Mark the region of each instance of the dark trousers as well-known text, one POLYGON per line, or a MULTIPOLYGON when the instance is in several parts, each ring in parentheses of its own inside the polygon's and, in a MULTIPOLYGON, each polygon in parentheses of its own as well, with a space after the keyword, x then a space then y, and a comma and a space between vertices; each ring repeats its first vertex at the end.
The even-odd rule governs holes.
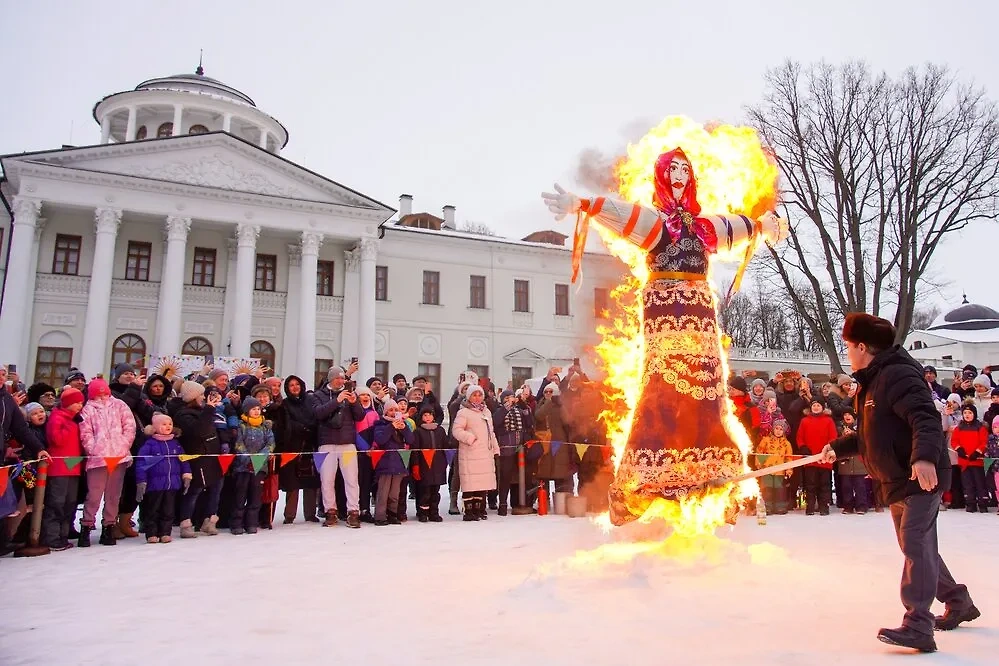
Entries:
POLYGON ((75 518, 80 476, 56 476, 48 478, 45 490, 42 532, 42 544, 49 546, 57 546, 65 542, 75 518))
POLYGON ((838 495, 842 497, 842 507, 849 510, 854 510, 858 512, 865 512, 869 509, 868 502, 868 492, 866 484, 866 478, 862 475, 850 475, 844 474, 839 476, 840 485, 838 495))
POLYGON ((290 521, 294 520, 296 516, 299 504, 299 494, 303 496, 302 500, 303 512, 304 516, 307 520, 311 519, 316 520, 317 498, 319 491, 316 489, 288 490, 285 495, 286 501, 284 511, 284 518, 290 521))
POLYGON ((199 499, 203 500, 203 506, 202 513, 207 517, 219 514, 220 497, 224 479, 220 479, 213 484, 206 487, 191 487, 186 494, 182 495, 180 501, 179 517, 181 521, 188 520, 193 520, 195 512, 199 499))
POLYGON ((513 497, 514 502, 509 502, 511 487, 516 485, 517 477, 517 455, 501 455, 496 459, 497 491, 498 502, 499 506, 508 506, 508 504, 517 505, 517 498, 513 497))
MULTIPOLYGON (((362 453, 357 456, 358 468, 359 506, 359 511, 363 514, 370 513, 372 504, 374 481, 374 475, 370 455, 362 453)), ((346 504, 341 505, 338 498, 338 506, 346 506, 346 504)), ((344 496, 344 502, 347 500, 344 496)))
MULTIPOLYGON (((133 514, 139 505, 135 498, 137 491, 135 464, 128 466, 125 472, 122 493, 119 502, 119 514, 133 514)), ((136 449, 133 453, 137 453, 136 449)))
POLYGON ((890 509, 899 545, 905 558, 900 590, 902 603, 906 609, 903 625, 926 635, 933 635, 934 617, 930 610, 934 597, 944 603, 949 610, 962 611, 973 604, 966 586, 956 583, 938 552, 937 519, 941 496, 940 491, 932 494, 913 495, 891 505, 890 509))
POLYGON ((962 471, 958 465, 953 465, 951 479, 951 501, 950 508, 957 509, 965 508, 965 501, 964 486, 962 480, 962 471))
POLYGON ((969 511, 975 508, 987 509, 989 498, 987 487, 985 481, 984 467, 968 467, 962 473, 962 477, 966 506, 969 511))
POLYGON ((259 524, 259 514, 264 481, 266 473, 240 472, 234 475, 234 487, 235 501, 229 523, 231 528, 257 528, 259 524))
POLYGON ((806 513, 812 513, 817 509, 821 512, 828 512, 831 499, 831 492, 832 474, 831 470, 808 466, 804 468, 804 482, 806 498, 806 513))
POLYGON ((169 536, 172 530, 175 514, 177 490, 173 490, 167 491, 152 491, 145 493, 141 505, 141 510, 143 518, 142 524, 146 538, 169 536))
POLYGON ((378 489, 375 507, 374 518, 379 521, 387 520, 390 517, 397 517, 396 510, 398 508, 401 486, 404 475, 399 474, 391 475, 387 475, 383 474, 378 476, 378 489))
POLYGON ((410 485, 410 479, 408 475, 404 475, 400 482, 400 487, 398 499, 396 507, 397 516, 404 520, 405 520, 408 512, 408 497, 410 485))
POLYGON ((441 498, 440 489, 439 485, 420 482, 417 485, 417 516, 424 515, 430 517, 439 515, 439 506, 441 498))

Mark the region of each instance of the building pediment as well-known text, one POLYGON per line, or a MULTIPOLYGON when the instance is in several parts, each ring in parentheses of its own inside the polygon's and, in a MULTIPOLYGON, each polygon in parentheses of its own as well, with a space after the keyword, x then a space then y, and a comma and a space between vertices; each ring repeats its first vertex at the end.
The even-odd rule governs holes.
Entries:
POLYGON ((545 357, 538 353, 528 348, 522 348, 505 355, 504 359, 508 361, 527 361, 531 363, 545 361, 545 357))
POLYGON ((182 136, 6 156, 2 159, 5 173, 14 186, 19 164, 32 165, 47 165, 82 171, 117 175, 310 202, 391 211, 390 207, 229 134, 217 132, 207 134, 182 136))

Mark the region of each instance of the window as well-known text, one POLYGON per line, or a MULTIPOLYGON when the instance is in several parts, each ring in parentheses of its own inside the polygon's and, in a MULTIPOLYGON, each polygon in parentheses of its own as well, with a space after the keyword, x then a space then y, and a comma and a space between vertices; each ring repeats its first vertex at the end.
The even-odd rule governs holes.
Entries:
POLYGON ((173 132, 173 122, 167 122, 160 125, 157 130, 157 138, 161 138, 168 137, 172 136, 173 132))
POLYGON ((512 383, 515 390, 519 389, 526 381, 532 377, 533 373, 533 367, 514 367, 512 367, 512 383))
POLYGON ((138 127, 136 135, 134 140, 142 140, 147 138, 147 129, 145 125, 138 127))
POLYGON ((195 247, 194 253, 192 285, 197 286, 215 287, 216 250, 212 248, 195 247))
POLYGON ((418 366, 417 375, 425 377, 432 386, 440 390, 441 364, 425 363, 420 363, 418 366))
MULTIPOLYGON (((262 366, 273 369, 275 362, 275 349, 269 342, 262 340, 258 340, 251 343, 250 350, 250 358, 260 360, 262 366)), ((270 375, 274 373, 266 373, 270 375)))
POLYGON ((475 275, 470 275, 470 299, 469 308, 482 309, 486 308, 486 280, 485 276, 475 275))
POLYGON ((514 280, 514 311, 519 312, 529 312, 529 281, 525 280, 514 280))
POLYGON ((609 293, 607 288, 594 288, 594 315, 596 318, 605 319, 609 317, 609 293))
POLYGON ((390 382, 389 369, 389 361, 375 361, 375 372, 374 376, 380 379, 384 383, 390 382))
POLYGON ((270 255, 256 254, 256 263, 255 290, 266 291, 275 291, 275 286, 276 266, 277 260, 276 255, 270 255))
POLYGON ((489 365, 468 365, 467 367, 468 371, 476 374, 480 378, 489 378, 489 365))
POLYGON ((66 374, 68 373, 72 363, 72 348, 64 347, 38 347, 36 353, 34 382, 43 382, 56 387, 63 385, 66 374))
POLYGON ((189 129, 189 134, 193 135, 197 134, 201 134, 208 133, 208 128, 201 124, 194 124, 189 129))
POLYGON ((569 285, 565 284, 555 284, 555 315, 560 316, 569 316, 569 285))
POLYGON ((122 363, 126 363, 136 368, 145 366, 144 360, 146 353, 146 344, 142 338, 133 334, 126 334, 119 337, 114 341, 112 349, 112 366, 122 363))
POLYGON ((56 238, 55 249, 53 260, 52 273, 66 275, 78 275, 80 255, 82 240, 81 236, 58 234, 56 238))
POLYGON ((435 271, 423 271, 423 304, 439 305, 440 272, 435 271))
POLYGON ((327 382, 328 374, 330 369, 334 363, 334 359, 323 359, 317 358, 315 360, 314 377, 314 388, 318 388, 327 382))
POLYGON ((322 296, 333 296, 333 285, 334 269, 335 263, 332 261, 327 261, 319 260, 317 266, 317 295, 322 296))
POLYGON ((388 266, 376 266, 376 274, 375 297, 377 301, 387 301, 388 283, 388 266))
POLYGON ((191 337, 184 342, 182 346, 181 355, 203 356, 212 355, 213 349, 211 342, 205 338, 201 337, 191 337))
POLYGON ((130 280, 148 281, 151 253, 151 244, 142 242, 133 241, 129 241, 127 248, 127 261, 126 266, 125 279, 130 280))

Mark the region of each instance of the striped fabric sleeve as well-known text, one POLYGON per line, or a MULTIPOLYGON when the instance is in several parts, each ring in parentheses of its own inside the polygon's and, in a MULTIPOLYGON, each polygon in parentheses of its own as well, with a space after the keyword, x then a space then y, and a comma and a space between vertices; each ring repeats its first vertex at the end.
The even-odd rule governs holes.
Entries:
POLYGON ((745 215, 725 214, 727 215, 711 215, 701 216, 700 219, 707 221, 715 230, 717 238, 717 250, 722 251, 729 251, 749 240, 758 232, 758 223, 745 215))
POLYGON ((663 228, 662 220, 656 211, 638 205, 603 197, 599 197, 592 199, 583 199, 580 206, 584 213, 603 227, 610 229, 634 244, 647 250, 655 246, 661 235, 663 228))

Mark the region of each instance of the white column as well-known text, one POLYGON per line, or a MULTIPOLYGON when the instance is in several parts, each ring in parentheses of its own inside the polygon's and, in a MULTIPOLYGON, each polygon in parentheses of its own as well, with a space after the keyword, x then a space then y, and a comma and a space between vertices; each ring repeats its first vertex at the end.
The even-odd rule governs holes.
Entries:
POLYGON ((134 141, 136 136, 137 114, 137 110, 134 106, 128 108, 128 115, 127 126, 125 136, 125 141, 134 141))
POLYGON ((269 136, 269 132, 264 128, 260 128, 260 132, 259 145, 260 148, 267 149, 267 141, 269 136))
POLYGON ((230 332, 231 346, 230 354, 235 357, 248 358, 250 353, 253 295, 255 280, 255 246, 261 227, 248 224, 239 224, 237 228, 237 262, 234 289, 232 320, 230 332))
POLYGON ((227 133, 231 132, 231 128, 232 114, 230 113, 225 113, 223 117, 223 123, 222 130, 227 133))
POLYGON ((159 306, 157 312, 154 347, 159 355, 179 354, 181 349, 182 313, 186 243, 191 224, 191 217, 168 216, 166 220, 167 240, 159 291, 159 306))
POLYGON ((301 236, 301 259, 299 293, 299 339, 297 361, 299 376, 303 378, 312 378, 315 372, 316 322, 318 253, 323 240, 323 233, 305 231, 301 236))
POLYGON ((182 132, 181 127, 182 123, 183 105, 179 104, 174 104, 174 112, 172 130, 171 136, 179 136, 182 132))
MULTIPOLYGON (((224 347, 229 343, 231 335, 231 328, 235 296, 237 249, 237 241, 235 237, 227 238, 226 244, 227 250, 223 321, 222 320, 220 346, 224 347)), ((225 355, 220 348, 217 355, 225 355)))
POLYGON ((111 113, 107 112, 102 119, 101 124, 101 135, 100 144, 106 144, 110 142, 111 124, 111 113))
MULTIPOLYGON (((28 295, 24 316, 24 336, 22 340, 23 353, 18 357, 26 360, 32 358, 30 354, 31 334, 33 317, 34 297, 41 237, 46 223, 46 218, 39 217, 36 221, 36 225, 34 233, 34 241, 31 253, 29 270, 26 276, 26 291, 28 295)), ((22 371, 22 376, 27 374, 22 371)))
POLYGON ((345 251, 346 269, 345 275, 340 357, 341 363, 353 356, 359 356, 358 345, 359 299, 360 261, 360 253, 358 249, 345 251))
POLYGON ((78 367, 89 377, 99 373, 109 374, 106 361, 108 356, 107 337, 116 238, 122 214, 121 209, 99 208, 95 212, 95 226, 96 236, 80 362, 78 367))
POLYGON ((33 300, 34 296, 23 277, 30 272, 31 260, 31 249, 34 245, 35 231, 41 209, 41 200, 18 196, 14 198, 13 213, 13 228, 8 255, 7 276, 0 313, 0 339, 11 357, 9 362, 17 363, 20 369, 26 367, 28 341, 25 333, 24 316, 29 300, 33 300))
POLYGON ((374 338, 376 326, 375 293, 375 264, 377 256, 378 240, 371 238, 365 238, 359 243, 360 257, 360 274, 358 335, 359 381, 363 382, 369 377, 373 376, 375 368, 374 347, 374 338))
MULTIPOLYGON (((300 299, 298 284, 300 278, 301 252, 301 246, 296 243, 287 245, 289 264, 287 285, 288 289, 286 303, 286 311, 280 365, 278 369, 283 377, 298 371, 297 354, 299 340, 298 336, 300 299)), ((312 375, 301 377, 309 384, 312 375)))

